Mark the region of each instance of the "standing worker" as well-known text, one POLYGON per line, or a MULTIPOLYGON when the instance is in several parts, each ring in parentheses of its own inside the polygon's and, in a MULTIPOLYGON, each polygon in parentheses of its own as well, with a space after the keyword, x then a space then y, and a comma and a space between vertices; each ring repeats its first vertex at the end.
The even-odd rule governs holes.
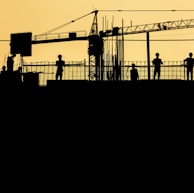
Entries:
POLYGON ((161 60, 159 57, 159 53, 154 54, 156 55, 156 58, 153 59, 152 63, 154 66, 154 74, 153 79, 155 80, 157 74, 158 77, 158 81, 160 78, 160 74, 161 72, 160 67, 161 69, 161 64, 163 64, 162 58, 161 60))
POLYGON ((16 55, 17 54, 12 54, 12 56, 8 56, 7 59, 7 71, 8 73, 12 73, 14 68, 14 58, 16 55))
POLYGON ((58 55, 58 60, 56 62, 57 69, 56 74, 56 79, 57 81, 59 77, 60 81, 61 79, 62 81, 63 69, 65 66, 65 62, 66 61, 62 60, 62 55, 58 55))
POLYGON ((189 74, 190 76, 190 80, 193 80, 193 72, 194 58, 192 58, 193 54, 194 53, 190 52, 189 55, 190 56, 185 59, 184 60, 184 64, 187 69, 187 73, 186 71, 187 75, 187 80, 189 80, 189 74))
POLYGON ((139 80, 139 76, 138 71, 135 67, 135 65, 136 64, 132 63, 132 69, 130 71, 130 75, 131 81, 135 81, 139 80))

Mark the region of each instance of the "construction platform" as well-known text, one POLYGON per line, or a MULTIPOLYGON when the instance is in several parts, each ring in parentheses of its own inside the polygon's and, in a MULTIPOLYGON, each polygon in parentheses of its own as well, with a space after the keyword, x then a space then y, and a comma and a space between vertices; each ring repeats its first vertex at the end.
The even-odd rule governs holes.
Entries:
POLYGON ((143 151, 144 147, 153 149, 164 147, 168 152, 174 143, 180 147, 179 142, 187 144, 191 142, 191 133, 193 125, 194 93, 194 82, 190 81, 174 80, 144 81, 132 82, 128 81, 122 82, 107 81, 103 82, 93 81, 48 81, 47 87, 19 87, 16 88, 2 87, 0 96, 1 102, 1 113, 2 135, 6 145, 2 154, 5 159, 48 159, 54 158, 59 160, 65 151, 69 157, 76 159, 81 156, 83 159, 91 154, 98 157, 103 156, 107 157, 107 153, 112 156, 115 153, 120 156, 124 156, 125 152, 128 151, 129 144, 134 145, 136 150, 143 151))

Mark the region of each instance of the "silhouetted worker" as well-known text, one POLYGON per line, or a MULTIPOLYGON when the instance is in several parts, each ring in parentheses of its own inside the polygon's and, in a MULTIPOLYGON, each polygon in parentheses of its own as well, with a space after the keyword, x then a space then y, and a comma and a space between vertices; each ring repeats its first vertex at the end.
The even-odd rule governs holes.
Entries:
POLYGON ((58 55, 58 60, 56 62, 57 69, 56 74, 56 79, 57 81, 59 77, 60 81, 61 79, 62 81, 63 69, 65 66, 65 62, 66 61, 62 60, 62 55, 58 55))
POLYGON ((138 71, 135 67, 135 65, 136 64, 132 63, 132 69, 130 71, 130 75, 131 81, 135 81, 139 80, 139 76, 138 71))
POLYGON ((192 58, 193 54, 193 53, 190 52, 189 55, 190 56, 185 59, 184 60, 184 64, 187 69, 187 73, 186 71, 187 75, 187 80, 189 80, 189 74, 190 76, 190 80, 193 80, 193 72, 194 58, 192 58))
POLYGON ((159 57, 159 53, 154 54, 156 55, 156 58, 153 59, 152 63, 154 66, 154 74, 153 79, 155 80, 157 74, 157 76, 159 81, 160 77, 161 69, 161 64, 163 64, 162 58, 161 60, 159 57))
POLYGON ((12 56, 8 56, 7 59, 7 71, 8 73, 12 73, 14 68, 14 58, 16 55, 17 54, 12 54, 12 56))
POLYGON ((2 66, 1 74, 2 74, 6 73, 6 66, 2 66))
POLYGON ((6 80, 7 73, 6 68, 6 66, 3 66, 1 72, 1 80, 4 80, 2 81, 6 80))

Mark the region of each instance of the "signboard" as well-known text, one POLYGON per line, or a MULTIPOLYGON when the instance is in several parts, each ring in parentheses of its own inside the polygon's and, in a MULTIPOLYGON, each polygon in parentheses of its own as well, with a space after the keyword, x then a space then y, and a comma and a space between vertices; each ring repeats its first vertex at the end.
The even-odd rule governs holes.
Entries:
POLYGON ((20 54, 22 56, 31 56, 32 52, 31 54, 32 46, 31 45, 32 37, 32 33, 30 32, 26 32, 28 33, 15 33, 11 34, 11 44, 10 42, 11 51, 10 49, 11 54, 20 54))

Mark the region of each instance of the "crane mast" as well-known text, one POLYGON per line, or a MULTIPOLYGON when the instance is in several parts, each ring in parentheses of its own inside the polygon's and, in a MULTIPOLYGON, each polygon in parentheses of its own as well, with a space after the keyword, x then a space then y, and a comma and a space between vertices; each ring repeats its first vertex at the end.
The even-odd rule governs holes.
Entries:
POLYGON ((98 11, 96 9, 95 14, 93 20, 93 21, 88 38, 89 42, 88 50, 89 60, 89 80, 93 78, 94 78, 97 80, 101 80, 102 78, 103 73, 100 72, 103 70, 102 58, 103 54, 103 39, 99 36, 98 27, 98 22, 97 15, 98 11))

